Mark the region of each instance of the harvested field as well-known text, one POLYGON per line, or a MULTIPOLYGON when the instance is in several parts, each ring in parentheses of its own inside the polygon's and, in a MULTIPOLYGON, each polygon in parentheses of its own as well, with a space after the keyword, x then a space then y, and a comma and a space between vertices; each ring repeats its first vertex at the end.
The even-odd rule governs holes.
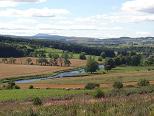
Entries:
POLYGON ((0 79, 8 78, 13 77, 26 76, 39 75, 43 74, 47 74, 51 73, 50 74, 54 72, 66 70, 75 68, 76 67, 80 67, 85 65, 86 61, 83 60, 73 59, 71 61, 71 66, 69 67, 52 66, 45 66, 33 65, 29 65, 13 64, 5 64, 1 63, 0 66, 0 79))

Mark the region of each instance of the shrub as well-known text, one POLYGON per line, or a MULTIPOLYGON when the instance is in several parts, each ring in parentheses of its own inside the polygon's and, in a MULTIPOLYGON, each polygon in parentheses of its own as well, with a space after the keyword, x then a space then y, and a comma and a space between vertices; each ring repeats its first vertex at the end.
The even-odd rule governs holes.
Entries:
POLYGON ((33 105, 42 105, 42 100, 38 97, 37 97, 33 99, 33 105))
POLYGON ((31 85, 30 84, 29 89, 34 89, 33 85, 31 85))
POLYGON ((13 89, 16 84, 14 83, 16 82, 11 81, 9 82, 8 83, 8 84, 6 88, 9 89, 13 89))
POLYGON ((140 81, 139 79, 138 86, 149 86, 150 85, 149 81, 145 79, 141 79, 140 81))
POLYGON ((103 60, 101 56, 99 58, 98 56, 98 61, 102 61, 103 60))
POLYGON ((123 83, 120 81, 115 81, 113 85, 113 88, 118 89, 124 88, 123 87, 123 83))
POLYGON ((103 91, 101 89, 97 89, 94 94, 95 99, 96 98, 100 98, 105 96, 103 91))
POLYGON ((15 84, 14 89, 20 89, 20 86, 16 85, 15 84))
POLYGON ((79 56, 79 59, 86 60, 86 53, 82 52, 79 56))
POLYGON ((100 86, 99 84, 92 83, 88 83, 87 85, 86 83, 85 89, 94 89, 100 86))

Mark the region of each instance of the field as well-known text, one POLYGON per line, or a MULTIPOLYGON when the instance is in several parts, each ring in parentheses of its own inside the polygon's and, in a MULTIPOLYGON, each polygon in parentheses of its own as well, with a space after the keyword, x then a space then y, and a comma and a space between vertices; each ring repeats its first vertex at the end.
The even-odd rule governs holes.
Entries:
POLYGON ((104 72, 103 70, 98 73, 92 74, 88 74, 87 76, 75 77, 61 78, 45 80, 38 81, 34 83, 26 84, 18 84, 23 88, 29 88, 27 87, 31 84, 38 88, 47 88, 45 87, 52 88, 82 88, 88 83, 97 83, 101 84, 101 87, 106 88, 108 88, 112 86, 113 82, 117 80, 121 80, 126 85, 136 85, 138 80, 142 79, 146 79, 150 81, 152 85, 153 83, 154 85, 154 68, 153 66, 149 67, 144 67, 138 66, 140 67, 118 67, 112 70, 113 71, 106 72, 106 74, 102 73, 104 72))
MULTIPOLYGON (((83 93, 85 91, 83 90, 71 90, 67 91, 69 90, 55 89, 36 89, 28 90, 29 89, 25 90, 1 90, 0 93, 0 102, 5 101, 22 101, 27 100, 31 99, 30 100, 36 97, 39 97, 43 99, 44 98, 50 98, 48 97, 58 99, 62 98, 61 99, 66 96, 67 97, 68 95, 68 97, 72 95, 78 95, 83 93)), ((87 89, 86 92, 88 92, 87 89)))
MULTIPOLYGON (((154 70, 154 66, 120 66, 115 68, 110 71, 99 70, 98 72, 92 74, 88 73, 86 75, 82 75, 78 77, 72 77, 52 79, 37 81, 32 83, 16 84, 22 88, 20 89, 4 90, 0 90, 0 116, 32 116, 30 115, 39 116, 48 116, 52 115, 59 116, 117 116, 154 116, 154 70), (103 97, 97 99, 95 96, 97 89, 89 90, 83 89, 87 83, 100 83, 100 89, 103 93, 103 97), (139 87, 136 83, 141 79, 145 79, 150 81, 151 86, 139 87), (123 81, 124 88, 118 90, 113 88, 113 83, 117 80, 123 81), (39 98, 42 102, 42 105, 38 106, 34 105, 33 99, 39 98), (34 89, 28 89, 30 85, 34 85, 34 89)), ((24 61, 26 58, 21 59, 23 64, 20 64, 21 58, 17 60, 19 64, 0 64, 0 73, 1 79, 14 77, 21 76, 27 76, 43 74, 51 74, 58 71, 72 69, 78 67, 85 66, 86 62, 87 61, 75 59, 71 59, 72 63, 70 67, 49 66, 29 65, 25 65, 24 61)), ((35 61, 34 57, 32 61, 35 61)))
MULTIPOLYGON (((39 50, 44 50, 44 52, 45 50, 47 57, 49 53, 56 53, 60 55, 61 56, 63 52, 63 50, 56 49, 52 48, 42 48, 40 49, 36 49, 39 50)), ((79 58, 79 54, 77 53, 73 53, 73 59, 78 59, 79 58)))
POLYGON ((84 66, 86 62, 87 61, 82 60, 74 59, 71 60, 71 64, 72 63, 70 67, 66 67, 54 66, 47 66, 31 65, 26 65, 18 63, 20 62, 20 59, 24 64, 24 62, 26 58, 20 58, 18 59, 17 60, 17 64, 5 64, 1 63, 0 66, 0 79, 9 78, 15 77, 26 76, 38 75, 47 74, 51 74, 55 72, 60 71, 71 69, 78 67, 84 66))

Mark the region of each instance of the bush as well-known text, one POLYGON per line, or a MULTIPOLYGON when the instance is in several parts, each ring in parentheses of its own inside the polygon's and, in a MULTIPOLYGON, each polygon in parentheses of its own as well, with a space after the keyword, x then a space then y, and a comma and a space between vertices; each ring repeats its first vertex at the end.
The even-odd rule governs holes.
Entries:
POLYGON ((15 84, 14 89, 20 89, 20 86, 16 85, 15 84))
POLYGON ((8 84, 6 88, 9 89, 13 89, 16 84, 14 83, 16 82, 11 81, 9 82, 8 83, 8 84))
POLYGON ((98 61, 102 61, 103 60, 101 56, 99 58, 98 56, 98 61))
POLYGON ((29 89, 34 89, 33 85, 31 85, 30 84, 29 89))
POLYGON ((85 89, 94 89, 100 86, 99 84, 92 83, 88 83, 87 85, 86 83, 85 89))
POLYGON ((42 100, 38 97, 37 97, 33 99, 33 105, 42 105, 42 100))
POLYGON ((101 89, 97 89, 94 94, 95 99, 96 98, 100 98, 105 96, 103 91, 101 89))
POLYGON ((118 89, 124 88, 123 87, 123 83, 120 81, 115 81, 113 85, 113 88, 118 89))
POLYGON ((150 85, 149 81, 145 79, 141 79, 140 81, 139 79, 138 86, 149 86, 150 85))
POLYGON ((83 51, 79 56, 79 59, 84 60, 86 60, 86 55, 83 51))

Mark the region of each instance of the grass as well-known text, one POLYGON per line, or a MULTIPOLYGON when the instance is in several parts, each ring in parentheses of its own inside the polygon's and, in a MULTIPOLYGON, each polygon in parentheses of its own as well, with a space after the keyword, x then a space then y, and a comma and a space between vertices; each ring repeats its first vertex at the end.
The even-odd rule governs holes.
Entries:
MULTIPOLYGON (((44 50, 44 52, 45 50, 47 57, 49 53, 56 53, 60 55, 61 56, 63 52, 63 50, 51 48, 43 48, 39 49, 36 50, 44 50)), ((77 53, 73 53, 73 58, 75 59, 79 59, 79 54, 77 53)))
POLYGON ((64 101, 64 103, 60 102, 56 102, 53 106, 53 101, 49 101, 43 105, 41 106, 34 106, 30 104, 24 104, 26 105, 20 104, 15 104, 17 103, 9 104, 4 104, 0 105, 1 111, 0 110, 0 115, 11 116, 35 116, 61 116, 153 116, 154 102, 154 97, 151 97, 154 95, 148 94, 146 95, 136 95, 124 97, 118 97, 102 99, 92 99, 86 98, 84 102, 83 103, 83 98, 77 99, 71 102, 67 101, 64 101))
MULTIPOLYGON (((57 99, 61 100, 70 96, 76 96, 81 95, 78 97, 82 97, 82 94, 86 93, 85 96, 88 92, 88 95, 92 96, 97 89, 95 90, 88 90, 80 89, 82 90, 77 90, 55 89, 23 89, 15 90, 17 89, 14 89, 10 90, 0 90, 0 102, 11 101, 25 101, 30 100, 36 97, 38 97, 42 99, 57 99)), ((107 89, 102 88, 104 89, 101 88, 104 93, 104 94, 106 98, 110 97, 134 95, 134 94, 139 95, 137 94, 154 93, 154 86, 152 85, 149 86, 141 87, 126 87, 121 89, 105 88, 107 89)))
MULTIPOLYGON (((4 101, 2 102, 7 101, 19 101, 17 100, 21 101, 34 98, 34 97, 47 98, 62 98, 66 96, 74 95, 83 94, 84 92, 84 90, 70 90, 54 89, 31 89, 33 90, 28 89, 26 90, 0 90, 0 100, 1 102, 4 101)), ((87 89, 86 92, 88 92, 87 89)))

